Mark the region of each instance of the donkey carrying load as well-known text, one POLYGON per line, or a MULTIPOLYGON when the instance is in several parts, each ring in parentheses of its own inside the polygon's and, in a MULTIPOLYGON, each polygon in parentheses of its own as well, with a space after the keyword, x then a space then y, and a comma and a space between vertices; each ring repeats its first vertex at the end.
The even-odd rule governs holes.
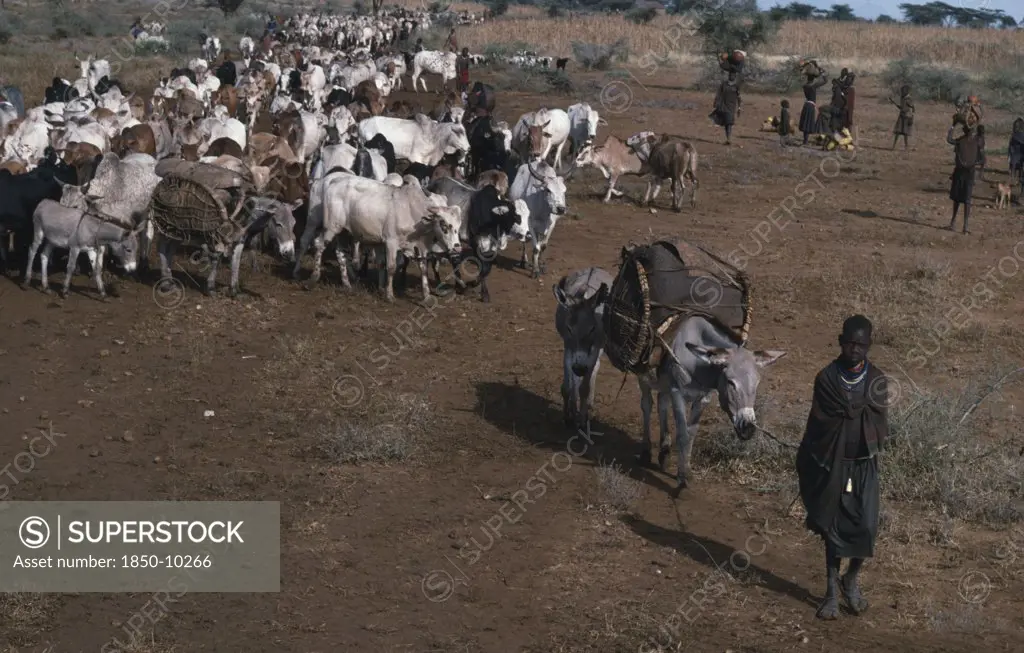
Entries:
POLYGON ((188 162, 178 159, 167 159, 157 164, 156 174, 163 178, 154 190, 151 205, 153 222, 161 236, 158 248, 163 279, 171 278, 170 266, 176 246, 180 244, 198 246, 212 263, 206 283, 206 294, 212 293, 215 287, 218 262, 222 256, 231 256, 231 280, 229 294, 234 297, 239 291, 239 270, 242 250, 246 243, 269 226, 271 237, 277 241, 280 254, 289 258, 294 252, 294 218, 292 212, 302 201, 288 205, 271 199, 255 197, 255 184, 250 174, 241 174, 218 165, 188 162))
POLYGON ((664 472, 670 448, 667 410, 671 404, 676 422, 677 471, 678 491, 688 486, 689 458, 700 417, 713 391, 718 391, 720 406, 729 417, 738 437, 746 441, 756 434, 755 396, 760 379, 759 368, 772 364, 786 354, 782 351, 752 351, 745 348, 751 320, 749 280, 745 274, 701 247, 680 240, 676 243, 661 241, 622 249, 620 270, 612 286, 603 316, 606 354, 617 370, 637 374, 641 392, 644 436, 640 458, 642 464, 651 464, 651 427, 652 393, 657 391, 660 428, 659 468, 664 472), (703 253, 718 271, 696 266, 703 253), (685 262, 679 247, 687 252, 685 262))

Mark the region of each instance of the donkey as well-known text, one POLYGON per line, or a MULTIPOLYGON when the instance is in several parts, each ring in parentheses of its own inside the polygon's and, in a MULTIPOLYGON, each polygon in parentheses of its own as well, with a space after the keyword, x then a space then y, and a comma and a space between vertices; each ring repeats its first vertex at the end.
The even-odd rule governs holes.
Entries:
POLYGON ((590 409, 593 404, 596 390, 596 379, 605 338, 604 334, 603 317, 606 299, 613 280, 611 275, 603 269, 592 267, 571 273, 562 278, 552 289, 558 303, 555 316, 556 328, 564 343, 562 395, 563 399, 563 413, 566 426, 584 429, 590 438, 590 409))
POLYGON ((653 372, 638 377, 641 394, 644 436, 640 457, 641 464, 649 465, 651 461, 651 427, 652 393, 657 390, 660 433, 659 467, 664 472, 670 449, 668 419, 670 403, 675 417, 678 463, 677 472, 678 492, 688 486, 689 458, 703 408, 710 402, 710 394, 717 389, 721 408, 728 415, 738 437, 747 441, 755 435, 757 426, 754 405, 760 378, 759 369, 772 364, 785 355, 784 351, 751 351, 719 325, 702 316, 691 316, 680 323, 667 351, 653 372))

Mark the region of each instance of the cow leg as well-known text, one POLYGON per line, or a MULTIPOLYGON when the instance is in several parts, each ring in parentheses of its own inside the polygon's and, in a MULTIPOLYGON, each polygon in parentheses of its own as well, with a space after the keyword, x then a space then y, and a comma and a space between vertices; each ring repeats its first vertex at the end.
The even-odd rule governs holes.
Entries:
MULTIPOLYGON (((314 267, 313 272, 308 282, 310 287, 318 282, 320 278, 322 267, 322 257, 327 244, 331 242, 336 234, 327 231, 314 241, 315 250, 314 255, 314 267)), ((344 254, 340 246, 336 248, 342 274, 343 281, 346 287, 349 287, 347 267, 344 263, 344 254)))
POLYGON ((546 248, 546 243, 539 243, 535 242, 533 250, 533 278, 538 278, 541 274, 546 272, 546 266, 541 263, 541 257, 543 252, 546 248))
POLYGON ((606 193, 603 199, 603 203, 608 203, 613 195, 621 196, 621 192, 616 191, 615 185, 618 179, 618 175, 609 175, 609 181, 606 193))
POLYGON ((692 177, 691 179, 692 183, 691 207, 695 207, 697 203, 698 182, 696 178, 692 177))
POLYGON ((210 296, 216 291, 216 281, 219 264, 221 256, 215 252, 210 252, 211 268, 206 280, 206 285, 205 292, 206 296, 210 296))
POLYGON ((348 262, 345 256, 343 249, 340 244, 336 244, 336 255, 339 265, 342 278, 343 287, 347 288, 351 288, 351 284, 348 272, 348 262))
POLYGON ((490 260, 480 260, 480 271, 479 275, 481 290, 481 302, 490 303, 490 298, 489 291, 487 287, 487 276, 489 275, 492 264, 490 260))
POLYGON ((681 207, 681 196, 684 191, 685 193, 685 187, 681 178, 677 178, 673 177, 671 181, 672 203, 673 210, 680 211, 681 207))
POLYGON ((102 278, 103 272, 103 253, 102 249, 98 252, 92 251, 88 251, 87 254, 92 261, 93 269, 93 276, 100 298, 105 300, 106 294, 102 278))
POLYGON ((65 298, 69 295, 70 282, 75 270, 78 257, 80 253, 80 249, 77 247, 70 247, 67 269, 63 286, 61 292, 61 297, 65 298))
POLYGON ((424 302, 430 297, 430 293, 427 270, 427 262, 424 258, 420 258, 418 262, 421 278, 421 287, 423 294, 424 302))
POLYGON ((140 275, 149 271, 149 256, 152 243, 154 236, 154 227, 152 221, 147 221, 147 227, 139 235, 140 253, 138 269, 140 275))
POLYGON ((231 267, 231 279, 229 291, 229 296, 233 297, 237 296, 239 289, 239 271, 243 249, 243 244, 239 243, 235 248, 232 254, 231 267))
POLYGON ((390 241, 385 243, 385 251, 387 275, 386 286, 386 299, 390 302, 394 302, 394 290, 393 286, 396 270, 398 249, 396 243, 390 241))
MULTIPOLYGON (((39 247, 42 241, 41 234, 37 234, 34 238, 30 246, 28 256, 22 287, 26 288, 30 287, 31 281, 33 264, 39 247)), ((8 240, 6 234, 3 237, 4 241, 8 240)), ((6 268, 4 268, 4 272, 6 273, 6 268)))
POLYGON ((653 203, 657 198, 660 193, 663 184, 663 180, 658 180, 653 183, 653 191, 650 200, 653 203))
POLYGON ((47 294, 51 293, 50 287, 48 281, 48 266, 53 247, 50 243, 46 243, 40 255, 41 279, 43 292, 47 294))
POLYGON ((520 262, 518 267, 525 269, 527 266, 527 251, 528 245, 527 241, 523 241, 522 254, 520 262))
POLYGON ((653 185, 653 180, 648 180, 643 202, 643 206, 649 206, 651 199, 651 193, 653 185))
POLYGON ((651 436, 651 416, 653 405, 652 388, 646 383, 640 380, 639 384, 641 395, 641 404, 643 431, 643 435, 640 454, 640 464, 648 467, 651 463, 651 448, 653 443, 651 436))
POLYGON ((556 173, 561 169, 563 149, 564 149, 567 141, 563 141, 556 149, 555 154, 555 158, 554 162, 556 173))

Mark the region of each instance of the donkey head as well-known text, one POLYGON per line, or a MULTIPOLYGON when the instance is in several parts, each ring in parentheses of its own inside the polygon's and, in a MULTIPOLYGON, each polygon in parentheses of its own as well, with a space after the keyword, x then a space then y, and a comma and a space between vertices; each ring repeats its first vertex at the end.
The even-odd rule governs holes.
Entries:
POLYGON ((753 351, 742 348, 707 348, 690 343, 686 343, 687 348, 704 364, 712 367, 717 373, 717 389, 721 408, 729 416, 738 437, 743 440, 748 440, 755 435, 757 422, 754 408, 757 390, 760 380, 759 368, 772 364, 785 355, 785 351, 761 350, 753 351))

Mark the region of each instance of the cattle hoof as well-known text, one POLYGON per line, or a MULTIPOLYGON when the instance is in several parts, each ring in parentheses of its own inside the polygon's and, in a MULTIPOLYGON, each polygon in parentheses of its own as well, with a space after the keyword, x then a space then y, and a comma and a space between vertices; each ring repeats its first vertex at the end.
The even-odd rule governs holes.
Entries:
POLYGON ((669 455, 669 450, 663 450, 659 452, 658 460, 659 468, 663 472, 667 472, 667 463, 669 455))

